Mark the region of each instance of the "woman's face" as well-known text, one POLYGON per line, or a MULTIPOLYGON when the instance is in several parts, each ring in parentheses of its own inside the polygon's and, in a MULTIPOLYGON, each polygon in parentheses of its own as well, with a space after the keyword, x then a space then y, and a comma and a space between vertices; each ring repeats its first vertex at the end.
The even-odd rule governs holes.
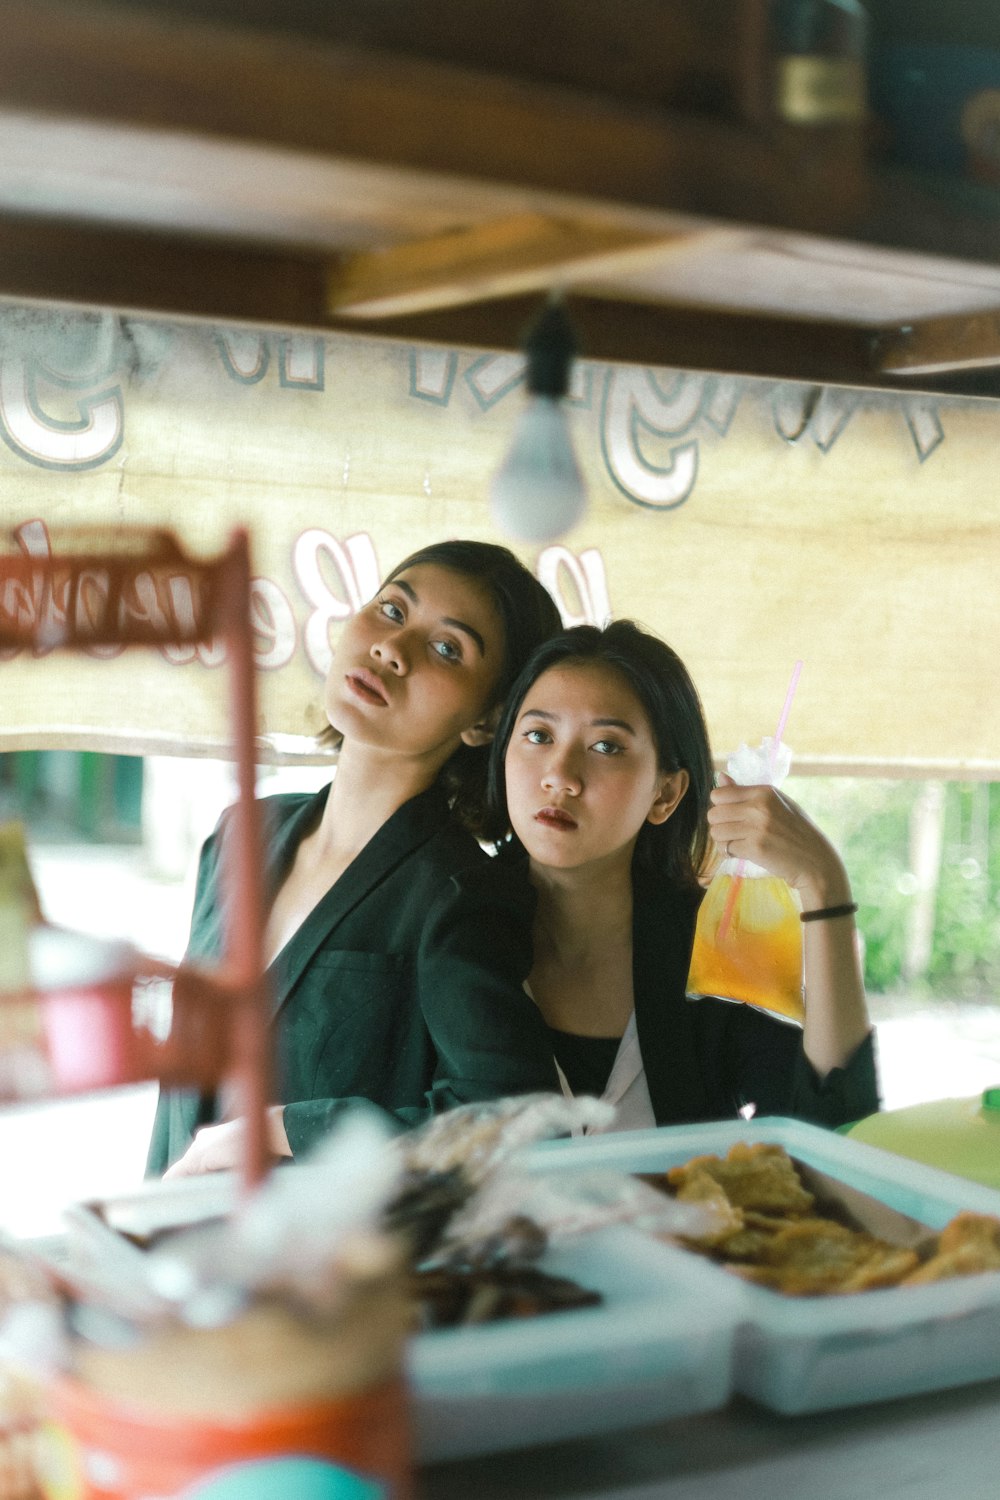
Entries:
POLYGON ((506 794, 511 825, 536 866, 570 870, 597 863, 629 862, 642 824, 663 822, 670 816, 687 787, 687 772, 662 773, 649 721, 636 695, 615 670, 600 663, 569 663, 551 667, 534 682, 520 706, 505 757, 506 794))
POLYGON ((503 659, 504 637, 500 615, 481 584, 449 569, 426 563, 411 567, 383 586, 378 595, 344 625, 326 681, 325 704, 330 724, 345 737, 409 756, 444 763, 461 741, 480 743, 491 738, 491 731, 477 729, 490 707, 503 659))

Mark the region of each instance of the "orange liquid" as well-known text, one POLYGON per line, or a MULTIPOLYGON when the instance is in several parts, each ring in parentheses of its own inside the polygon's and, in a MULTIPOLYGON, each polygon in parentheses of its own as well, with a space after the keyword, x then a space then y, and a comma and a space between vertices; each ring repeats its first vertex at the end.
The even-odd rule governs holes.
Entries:
POLYGON ((722 996, 755 1004, 800 1021, 804 1018, 802 982, 802 933, 798 910, 789 886, 773 876, 742 878, 724 938, 719 942, 719 929, 735 877, 725 873, 713 879, 699 911, 687 989, 694 994, 722 996))

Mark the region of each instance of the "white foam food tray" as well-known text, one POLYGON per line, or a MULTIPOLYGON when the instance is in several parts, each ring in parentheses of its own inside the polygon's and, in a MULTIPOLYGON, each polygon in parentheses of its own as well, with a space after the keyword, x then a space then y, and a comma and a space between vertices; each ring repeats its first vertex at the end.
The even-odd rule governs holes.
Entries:
POLYGON ((735 1302, 728 1287, 718 1296, 713 1269, 692 1256, 665 1257, 659 1244, 629 1228, 614 1227, 581 1236, 547 1251, 538 1266, 556 1275, 567 1276, 602 1294, 602 1305, 473 1327, 427 1331, 411 1341, 409 1363, 419 1459, 429 1461, 529 1446, 719 1408, 731 1395, 735 1302))
MULTIPOLYGON (((1000 1271, 922 1285, 827 1297, 794 1297, 743 1282, 719 1266, 703 1263, 720 1287, 734 1283, 739 1291, 734 1369, 734 1389, 780 1412, 792 1414, 855 1405, 1000 1377, 1000 1271)), ((552 1173, 601 1167, 631 1173, 658 1173, 706 1152, 724 1155, 735 1141, 773 1142, 801 1161, 937 1231, 962 1209, 1000 1215, 1000 1192, 798 1121, 776 1117, 612 1134, 548 1143, 532 1148, 529 1161, 532 1172, 552 1173)), ((661 1247, 670 1260, 700 1258, 673 1246, 661 1247)))
MULTIPOLYGON (((602 1295, 601 1305, 490 1324, 424 1332, 411 1339, 408 1356, 418 1456, 425 1461, 521 1447, 718 1408, 731 1396, 735 1315, 732 1301, 715 1296, 713 1270, 693 1257, 664 1258, 660 1245, 627 1227, 613 1227, 564 1241, 560 1247, 550 1246, 538 1263, 542 1270, 570 1278, 602 1295)), ((145 1240, 166 1228, 195 1224, 231 1211, 238 1195, 235 1173, 145 1184, 134 1193, 82 1207, 69 1216, 69 1227, 78 1244, 92 1241, 100 1250, 107 1228, 145 1240)))

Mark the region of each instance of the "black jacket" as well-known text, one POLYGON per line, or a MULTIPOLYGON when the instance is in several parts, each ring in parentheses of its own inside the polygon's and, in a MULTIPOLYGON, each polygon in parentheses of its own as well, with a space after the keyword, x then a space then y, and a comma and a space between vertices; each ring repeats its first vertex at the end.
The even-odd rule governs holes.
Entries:
MULTIPOLYGON (((878 1110, 879 1101, 873 1038, 869 1033, 844 1068, 832 1070, 821 1082, 804 1052, 801 1026, 748 1004, 715 997, 691 998, 686 992, 697 914, 703 894, 699 889, 680 890, 645 865, 634 865, 633 930, 633 975, 635 1022, 648 1090, 657 1126, 735 1118, 750 1104, 757 1115, 784 1115, 831 1127, 853 1122, 878 1110)), ((518 871, 526 889, 530 889, 527 858, 519 846, 511 845, 493 862, 498 878, 518 871)))
POLYGON ((784 1115, 835 1128, 877 1111, 879 1103, 873 1036, 870 1032, 843 1069, 833 1069, 821 1082, 804 1052, 802 1028, 780 1017, 746 1004, 713 997, 693 1000, 685 993, 701 891, 678 892, 645 869, 635 875, 633 968, 636 1024, 656 1124, 685 1123, 732 1117, 752 1103, 757 1115, 784 1115))
MULTIPOLYGON (((530 967, 530 893, 523 882, 496 870, 473 838, 451 819, 441 791, 436 786, 407 802, 393 814, 313 910, 267 971, 273 1007, 278 1102, 284 1102, 284 1127, 296 1155, 325 1133, 339 1112, 360 1098, 379 1105, 405 1127, 457 1104, 556 1087, 555 1076, 542 1019, 520 987, 530 967)), ((318 824, 328 788, 317 794, 283 794, 263 801, 268 886, 271 896, 284 880, 302 838, 318 824)), ((215 1101, 188 1090, 160 1096, 146 1171, 159 1174, 187 1148, 197 1126, 215 1119, 215 1101)), ((218 958, 222 941, 218 870, 225 815, 201 853, 188 958, 218 958)))

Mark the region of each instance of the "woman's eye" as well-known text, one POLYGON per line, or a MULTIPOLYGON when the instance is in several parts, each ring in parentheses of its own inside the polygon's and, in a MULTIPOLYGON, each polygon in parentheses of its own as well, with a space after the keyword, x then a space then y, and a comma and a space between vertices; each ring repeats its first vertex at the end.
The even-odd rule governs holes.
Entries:
POLYGON ((603 755, 617 755, 622 753, 622 746, 616 742, 609 740, 600 740, 592 746, 594 750, 603 755))
POLYGON ((546 744, 550 742, 551 737, 547 731, 541 728, 534 728, 525 731, 523 737, 528 743, 536 745, 546 744))
POLYGON ((461 649, 456 643, 448 640, 440 640, 432 643, 432 649, 443 659, 447 661, 460 661, 462 657, 461 649))
POLYGON ((404 614, 402 609, 395 601, 388 599, 381 599, 379 602, 380 613, 394 624, 401 624, 404 619, 404 614))

